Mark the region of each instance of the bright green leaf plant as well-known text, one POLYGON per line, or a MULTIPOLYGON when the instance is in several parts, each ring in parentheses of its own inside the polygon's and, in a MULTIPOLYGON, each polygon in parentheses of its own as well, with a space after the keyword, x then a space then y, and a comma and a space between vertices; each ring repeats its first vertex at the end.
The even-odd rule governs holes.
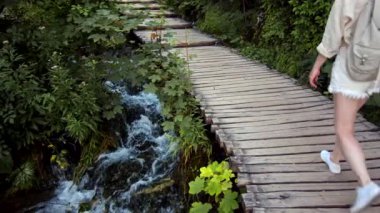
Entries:
POLYGON ((237 203, 238 193, 233 191, 232 190, 232 180, 235 176, 231 169, 229 167, 227 162, 223 161, 219 163, 215 161, 207 166, 200 169, 200 175, 193 181, 189 182, 189 193, 193 195, 208 195, 214 203, 204 202, 206 203, 198 202, 193 202, 189 213, 203 213, 208 212, 214 207, 212 206, 217 206, 217 211, 221 213, 229 213, 239 208, 238 201, 237 203))

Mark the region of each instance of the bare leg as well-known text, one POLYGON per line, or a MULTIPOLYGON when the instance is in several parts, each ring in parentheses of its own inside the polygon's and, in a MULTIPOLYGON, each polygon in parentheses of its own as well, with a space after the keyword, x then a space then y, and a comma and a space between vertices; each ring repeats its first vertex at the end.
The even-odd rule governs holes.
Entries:
POLYGON ((356 139, 354 135, 354 128, 357 112, 366 100, 356 100, 348 98, 340 94, 334 94, 335 112, 335 127, 342 153, 347 161, 351 166, 354 173, 358 176, 360 184, 363 186, 371 182, 368 172, 366 167, 364 154, 361 147, 359 143, 356 139))
POLYGON ((335 144, 333 150, 331 154, 331 161, 332 161, 337 164, 342 160, 344 160, 344 157, 341 146, 338 135, 336 138, 335 144))
MULTIPOLYGON (((335 144, 331 155, 331 159, 334 163, 339 164, 340 161, 344 160, 344 157, 341 146, 341 143, 339 139, 338 135, 337 135, 335 144)), ((360 102, 359 103, 356 111, 357 111, 366 103, 367 99, 361 99, 356 101, 360 102)))

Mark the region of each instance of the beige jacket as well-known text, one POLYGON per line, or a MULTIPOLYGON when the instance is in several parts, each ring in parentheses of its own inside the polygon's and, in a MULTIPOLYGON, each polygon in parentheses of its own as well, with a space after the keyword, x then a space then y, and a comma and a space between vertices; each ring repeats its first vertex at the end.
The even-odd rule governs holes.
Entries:
POLYGON ((324 34, 323 35, 322 42, 318 45, 317 50, 320 54, 328 58, 335 56, 339 51, 340 47, 350 43, 351 37, 355 29, 355 23, 360 13, 368 2, 370 0, 335 0, 329 15, 324 34))

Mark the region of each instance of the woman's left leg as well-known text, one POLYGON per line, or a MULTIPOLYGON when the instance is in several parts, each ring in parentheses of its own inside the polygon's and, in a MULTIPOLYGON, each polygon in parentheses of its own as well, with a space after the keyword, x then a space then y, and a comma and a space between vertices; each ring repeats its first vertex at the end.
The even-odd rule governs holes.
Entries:
POLYGON ((361 186, 357 190, 357 194, 355 202, 351 209, 351 212, 358 212, 370 204, 372 200, 376 198, 380 193, 380 187, 376 183, 372 182, 367 169, 365 162, 365 157, 362 149, 359 143, 356 139, 354 133, 355 122, 357 114, 357 112, 361 106, 360 105, 361 102, 346 97, 341 94, 334 94, 335 110, 335 123, 336 133, 339 138, 339 141, 345 158, 358 178, 361 186))
MULTIPOLYGON (((337 164, 341 163, 339 162, 345 159, 342 150, 341 143, 338 136, 336 136, 336 139, 335 144, 333 150, 331 154, 331 161, 337 164)), ((356 111, 359 111, 364 105, 367 101, 369 99, 359 99, 358 102, 356 109, 356 111)))
POLYGON ((366 167, 364 154, 360 144, 355 137, 355 123, 357 112, 361 106, 362 101, 360 100, 351 99, 341 94, 334 94, 335 112, 335 125, 336 133, 339 139, 341 150, 344 155, 346 160, 350 165, 352 169, 359 179, 359 181, 362 186, 367 184, 371 181, 366 167))

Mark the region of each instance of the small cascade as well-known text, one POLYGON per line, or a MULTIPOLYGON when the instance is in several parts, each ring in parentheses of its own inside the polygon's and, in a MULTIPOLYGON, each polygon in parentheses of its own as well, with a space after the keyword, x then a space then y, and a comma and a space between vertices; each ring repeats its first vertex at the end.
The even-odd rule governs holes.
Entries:
POLYGON ((81 212, 85 211, 98 213, 107 212, 177 212, 180 208, 178 191, 174 186, 170 176, 175 167, 178 160, 176 153, 176 144, 169 141, 162 130, 160 124, 162 118, 160 114, 161 108, 157 95, 141 92, 135 95, 128 94, 126 87, 118 86, 110 82, 106 82, 106 86, 113 92, 120 94, 127 113, 123 117, 125 124, 124 132, 120 133, 120 144, 118 148, 111 152, 101 154, 98 158, 95 166, 87 172, 78 185, 69 180, 61 180, 55 191, 55 195, 49 200, 33 207, 33 211, 41 213, 46 212, 60 213, 67 212, 81 212))

